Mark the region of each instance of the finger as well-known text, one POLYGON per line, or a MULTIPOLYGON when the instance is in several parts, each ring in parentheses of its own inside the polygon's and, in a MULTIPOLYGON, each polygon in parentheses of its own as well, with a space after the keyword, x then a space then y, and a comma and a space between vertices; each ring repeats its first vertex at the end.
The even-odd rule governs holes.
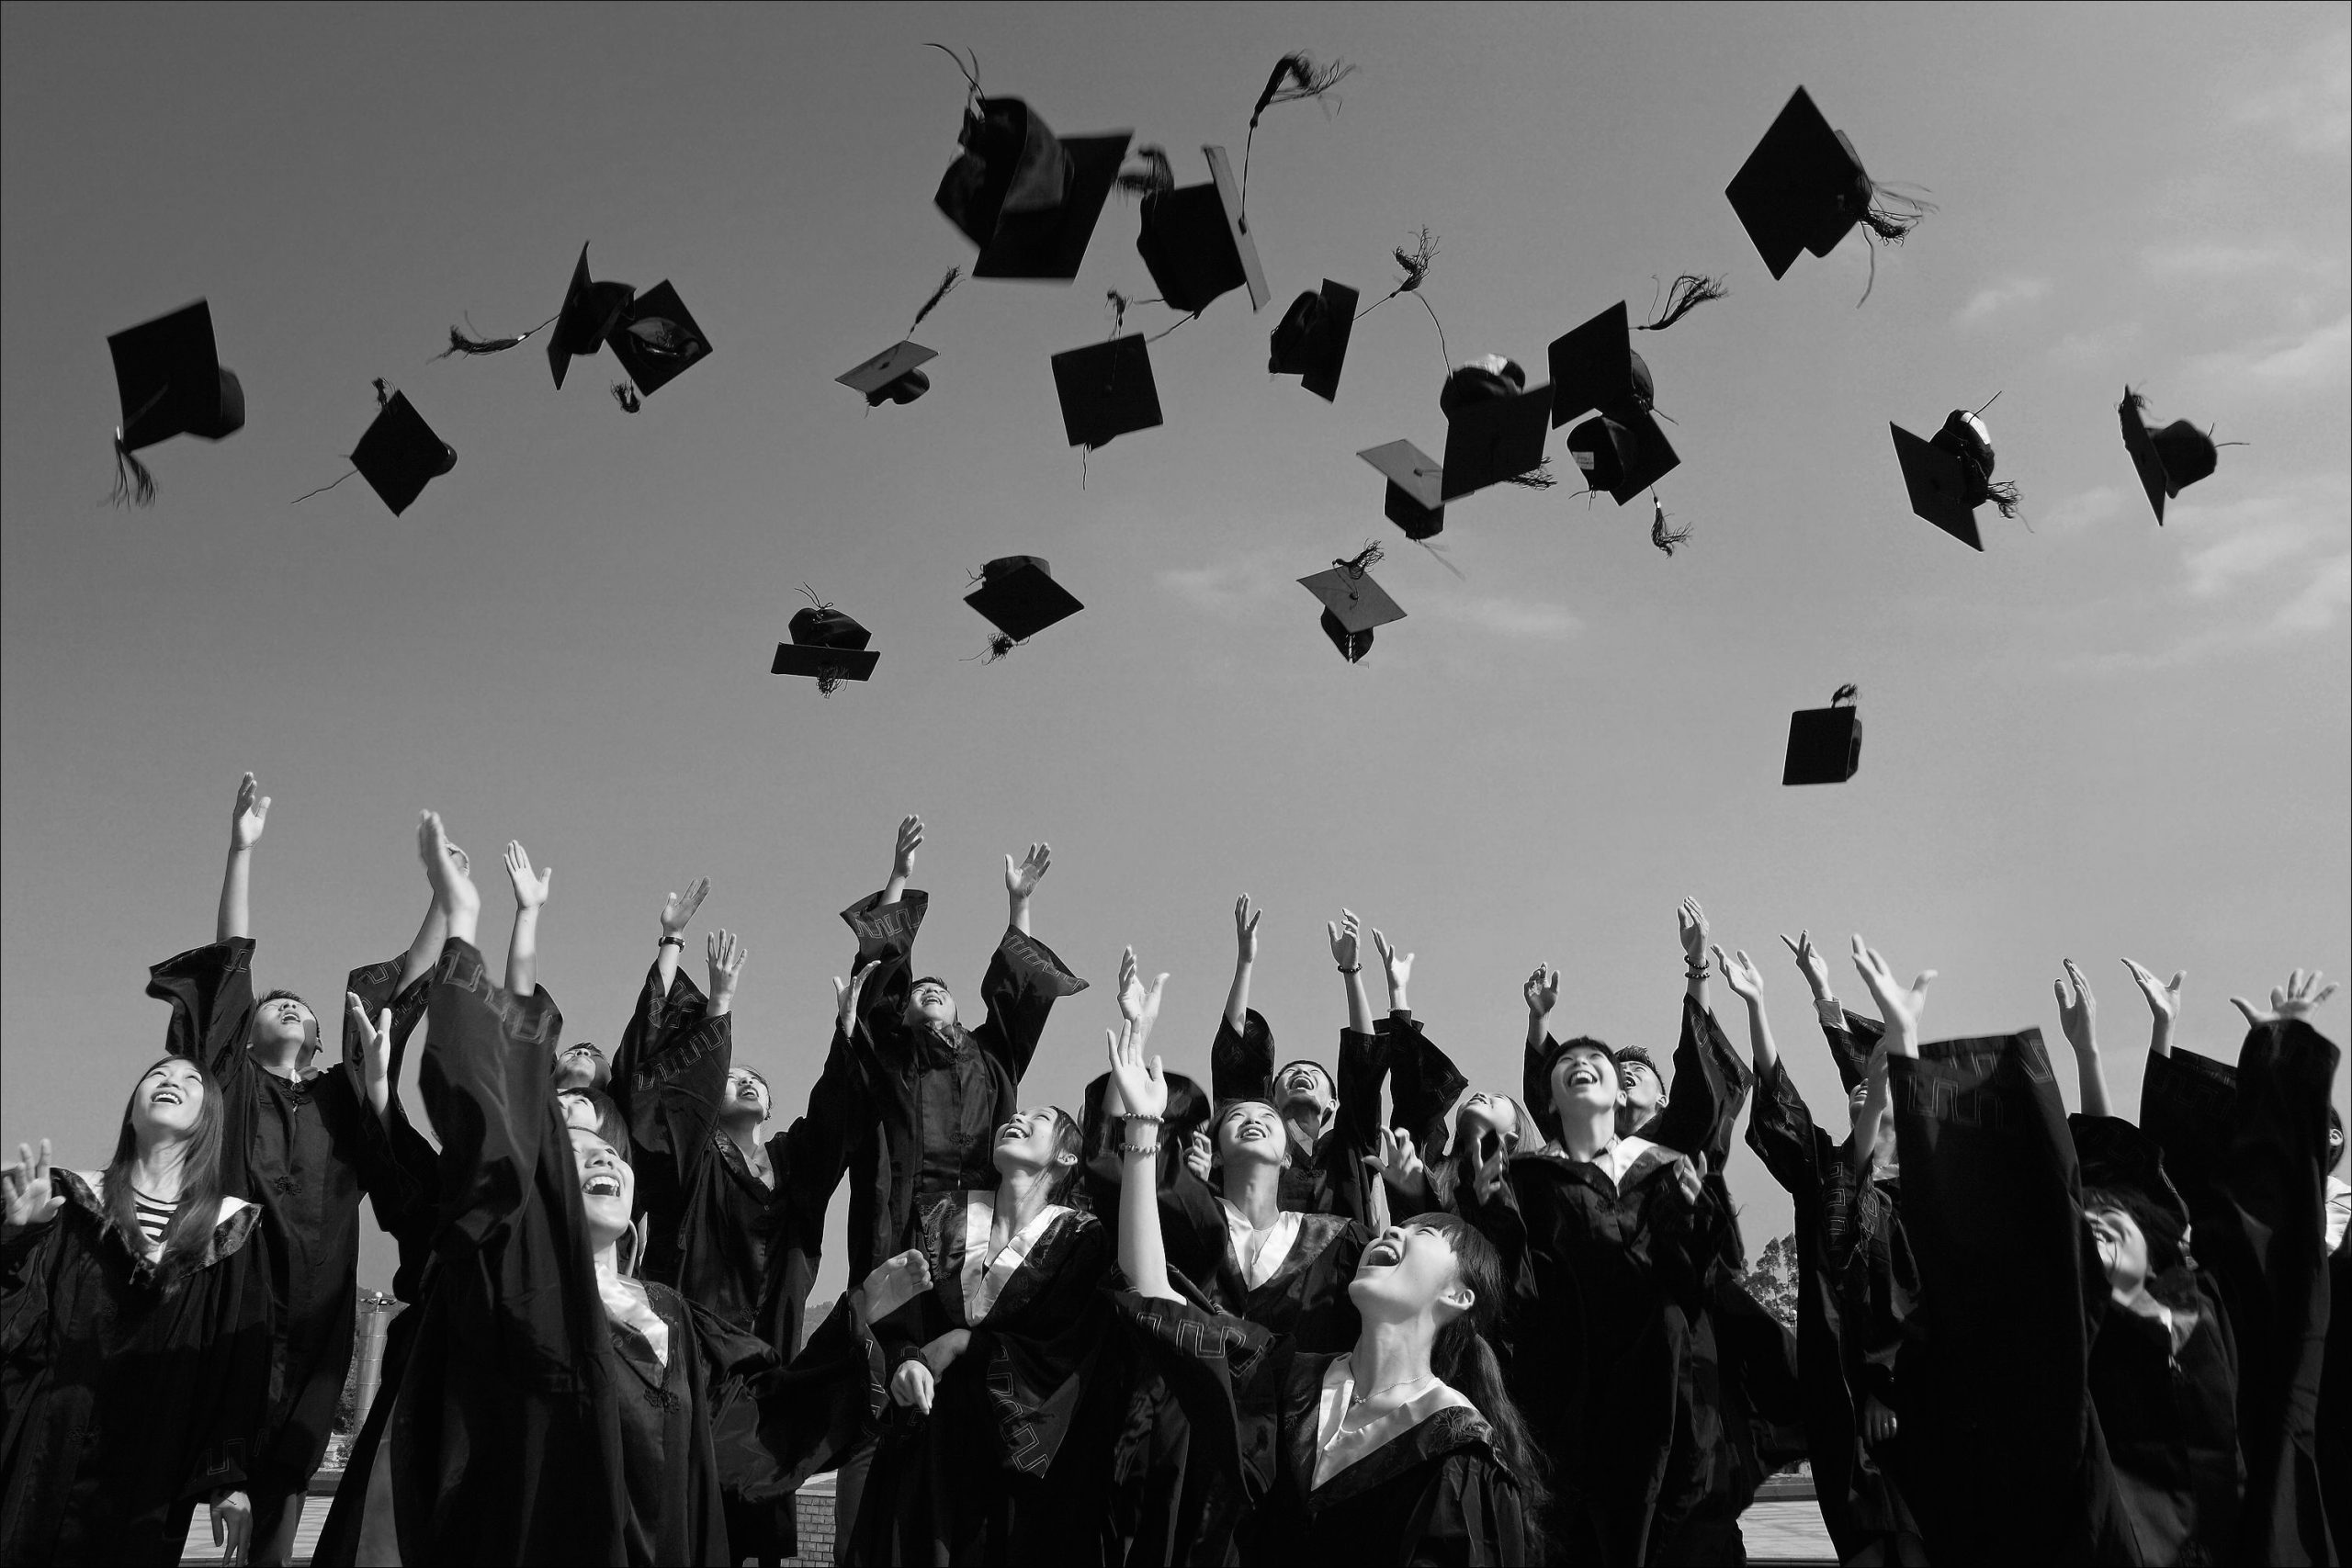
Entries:
POLYGON ((2310 999, 2311 1005, 2315 1007, 2328 999, 2339 987, 2336 982, 2329 982, 2318 990, 2310 999))
POLYGON ((2186 970, 2177 971, 2165 988, 2177 996, 2181 989, 2186 978, 2186 970))
POLYGON ((2258 1011, 2242 998, 2233 997, 2228 999, 2243 1015, 2249 1026, 2257 1024, 2260 1021, 2258 1011))
POLYGON ((51 1149, 51 1140, 44 1138, 40 1142, 38 1164, 35 1168, 36 1180, 46 1181, 50 1179, 51 1149))

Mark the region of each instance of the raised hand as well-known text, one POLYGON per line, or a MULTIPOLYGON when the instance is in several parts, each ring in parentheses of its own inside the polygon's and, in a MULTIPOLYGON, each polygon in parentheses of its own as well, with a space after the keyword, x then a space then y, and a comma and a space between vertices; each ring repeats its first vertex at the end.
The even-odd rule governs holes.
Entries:
POLYGON ((1388 942, 1382 931, 1374 928, 1372 933, 1374 947, 1383 963, 1388 988, 1391 994, 1393 1010, 1403 1010, 1407 1005, 1402 999, 1408 983, 1415 955, 1409 953, 1401 953, 1388 942))
POLYGON ((890 880, 902 883, 911 875, 916 852, 924 840, 923 824, 918 816, 910 815, 902 819, 898 829, 890 880))
POLYGON ((1339 924, 1326 923, 1332 957, 1336 965, 1344 970, 1357 967, 1359 964, 1360 921, 1355 914, 1343 908, 1341 920, 1339 924))
POLYGON ((1141 981, 1134 951, 1131 946, 1123 951, 1117 982, 1117 995, 1119 1009, 1123 1018, 1130 1026, 1141 1019, 1146 1003, 1147 992, 1141 981))
POLYGON ((1880 1010, 1892 1043, 1899 1045, 1901 1055, 1917 1055, 1918 1021, 1924 1007, 1926 989, 1939 973, 1931 970, 1921 973, 1907 990, 1898 987, 1883 958, 1867 946, 1859 932, 1852 939, 1852 959, 1880 1010))
POLYGON ((2153 971, 2127 957, 2122 960, 2138 986, 2153 1015, 2159 1022, 2168 1025, 2177 1021, 2180 1011, 2182 989, 2186 979, 2185 970, 2176 972, 2169 982, 2160 981, 2153 971))
POLYGON ((836 994, 836 1014, 837 1027, 845 1037, 854 1035, 857 1004, 864 986, 880 961, 874 960, 854 967, 852 976, 846 983, 838 976, 833 979, 836 994))
POLYGON ((863 1283, 867 1321, 871 1323, 887 1317, 930 1289, 933 1280, 927 1256, 919 1249, 909 1248, 887 1259, 871 1270, 863 1283))
POLYGON ((2053 982, 2053 992, 2058 1007, 2062 1030, 2070 1045, 2078 1054, 2096 1051, 2096 1002, 2086 979, 2077 966, 2068 958, 2061 962, 2066 977, 2053 982), (2068 995, 2068 984, 2071 980, 2074 993, 2071 1001, 2068 995))
POLYGON ((1187 1168, 1196 1179, 1204 1184, 1209 1182, 1213 1168, 1214 1146, 1208 1134, 1204 1130, 1195 1128, 1188 1136, 1183 1156, 1187 1168))
POLYGON ((1261 910, 1253 908, 1250 896, 1245 893, 1237 901, 1234 912, 1238 959, 1244 963, 1254 963, 1258 954, 1258 931, 1261 910))
POLYGON ((1556 1005, 1560 987, 1559 970, 1548 965, 1539 964, 1522 987, 1522 995, 1531 1017, 1538 1020, 1547 1017, 1556 1005))
POLYGON ((552 866, 535 874, 526 850, 517 841, 509 840, 504 849, 504 865, 519 908, 536 911, 548 899, 551 881, 552 866))
POLYGON ((893 1376, 890 1385, 891 1398, 899 1405, 911 1407, 926 1416, 931 1412, 934 1392, 934 1380, 931 1369, 918 1356, 902 1362, 893 1376))
POLYGON ((2237 996, 2230 998, 2252 1027, 2274 1021, 2305 1019, 2339 988, 2334 982, 2322 986, 2320 971, 2292 970, 2286 987, 2271 988, 2268 1010, 2262 1011, 2237 996))
POLYGON ((248 851, 263 836, 266 817, 271 803, 270 797, 261 795, 254 773, 246 773, 242 777, 232 815, 231 847, 232 851, 248 851))
POLYGON ((1826 960, 1811 941, 1808 931, 1801 930, 1799 937, 1793 943, 1783 933, 1780 938, 1789 948, 1815 998, 1820 999, 1830 996, 1831 990, 1826 960))
POLYGON ((661 927, 665 934, 674 936, 683 932, 707 895, 710 885, 707 877, 698 877, 689 884, 683 894, 673 891, 668 894, 660 916, 661 927))
POLYGON ((1143 1032, 1133 1022, 1120 1032, 1106 1031, 1111 1075, 1126 1115, 1151 1118, 1163 1117, 1168 1103, 1169 1092, 1159 1057, 1144 1058, 1142 1048, 1143 1032))
POLYGON ((1417 1201, 1425 1201, 1428 1195, 1426 1170, 1410 1134, 1397 1129, 1383 1128, 1379 1130, 1376 1152, 1363 1156, 1363 1163, 1373 1168, 1388 1183, 1417 1201))
POLYGON ((1713 945, 1713 953, 1729 988, 1751 1006, 1760 1006, 1762 1002, 1762 981, 1760 972, 1743 950, 1729 957, 1720 945, 1713 945))
POLYGON ((449 936, 470 943, 481 899, 470 879, 468 867, 460 863, 447 839, 444 823, 436 811, 421 811, 418 830, 418 849, 437 904, 449 922, 449 936))
POLYGON ((1031 845, 1027 853, 1017 863, 1010 853, 1005 858, 1005 885, 1009 898, 1023 903, 1031 897, 1037 884, 1050 868, 1050 846, 1038 841, 1031 845))
POLYGON ((379 1018, 371 1023, 365 1006, 356 993, 346 992, 346 1006, 354 1027, 354 1050, 345 1064, 354 1086, 379 1117, 388 1106, 392 1011, 388 1007, 382 1010, 379 1018))
POLYGON ((1686 897, 1678 908, 1677 918, 1679 940, 1686 957, 1686 967, 1695 970, 1703 970, 1708 944, 1708 925, 1702 909, 1694 898, 1686 897))
POLYGON ((720 930, 707 933, 706 948, 708 980, 709 1014, 715 1016, 729 1012, 742 966, 748 956, 748 949, 734 933, 720 930))
POLYGON ((1504 1186, 1507 1179, 1507 1153, 1500 1150, 1482 1163, 1474 1179, 1474 1191, 1481 1203, 1493 1201, 1504 1186))
POLYGON ((17 1165, 0 1171, 0 1191, 5 1193, 6 1224, 21 1227, 45 1219, 56 1196, 51 1166, 51 1141, 45 1138, 40 1142, 38 1156, 29 1145, 19 1144, 17 1165))

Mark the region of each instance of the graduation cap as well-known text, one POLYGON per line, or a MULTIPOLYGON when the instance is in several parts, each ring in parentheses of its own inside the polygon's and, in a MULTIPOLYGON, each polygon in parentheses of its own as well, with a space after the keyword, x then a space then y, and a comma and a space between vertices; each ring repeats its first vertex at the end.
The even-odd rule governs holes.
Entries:
POLYGON ((797 611, 787 623, 791 642, 777 645, 771 673, 815 678, 821 695, 830 696, 842 680, 867 681, 878 661, 878 652, 866 650, 871 635, 866 628, 810 592, 812 605, 797 611))
POLYGON ((1622 300, 1553 342, 1547 351, 1552 381, 1551 423, 1556 429, 1584 412, 1595 411, 1624 420, 1629 414, 1647 414, 1653 404, 1654 384, 1646 364, 1631 347, 1631 326, 1626 305, 1622 300))
POLYGON ((118 469, 115 502, 135 499, 142 505, 153 501, 153 476, 130 454, 183 433, 216 442, 243 428, 246 403, 236 373, 220 365, 209 303, 201 299, 188 306, 114 334, 107 339, 121 406, 121 422, 115 437, 118 469))
POLYGON ((1858 771, 1861 739, 1855 686, 1849 684, 1839 687, 1828 707, 1792 713, 1784 766, 1783 785, 1844 783, 1858 771))
POLYGON ((1782 277, 1803 250, 1825 258, 1859 221, 1884 243, 1898 243, 1928 209, 1925 204, 1894 197, 1895 208, 1885 206, 1846 133, 1832 129, 1803 86, 1799 86, 1727 187, 1725 195, 1775 280, 1782 277))
MULTIPOLYGON (((561 389, 571 358, 592 355, 626 317, 637 294, 633 285, 593 280, 587 264, 588 245, 584 242, 546 348, 556 388, 561 389)), ((481 353, 493 349, 467 345, 452 329, 452 352, 481 353)), ((518 338, 497 345, 507 348, 523 340, 518 338)))
POLYGON ((392 392, 382 403, 376 417, 351 455, 351 462, 396 517, 416 500, 430 479, 451 472, 458 458, 453 447, 444 444, 401 392, 392 392))
POLYGON ((684 305, 673 286, 666 280, 632 300, 605 338, 640 394, 649 396, 710 355, 712 346, 684 305))
POLYGON ((1319 291, 1301 292, 1271 335, 1269 372, 1275 375, 1300 374, 1304 389, 1333 401, 1350 341, 1359 295, 1356 290, 1326 278, 1319 291))
POLYGON ((1383 514, 1396 525, 1415 542, 1423 542, 1443 530, 1442 467, 1408 441, 1397 440, 1357 454, 1388 479, 1383 514))
POLYGON ((2143 420, 2146 399, 2126 387, 2118 409, 2123 440, 2159 525, 2163 524, 2166 499, 2177 497, 2180 491, 2216 471, 2219 449, 2210 435, 2181 419, 2155 432, 2149 432, 2143 420))
POLYGON ((1058 139, 1037 115, 1021 99, 974 94, 959 140, 963 152, 944 175, 934 198, 937 208, 981 250, 973 270, 976 276, 1067 281, 1074 278, 1133 134, 1130 130, 1087 138, 1058 139))
POLYGON ((1142 199, 1137 249, 1168 306, 1182 312, 1197 313, 1224 293, 1246 286, 1254 312, 1271 299, 1224 148, 1203 147, 1213 178, 1206 184, 1152 191, 1142 199))
POLYGON ((1105 445, 1118 435, 1159 426, 1163 419, 1144 335, 1136 333, 1055 355, 1050 360, 1069 446, 1093 448, 1105 445))
POLYGON ((938 356, 935 351, 907 339, 835 378, 837 382, 863 394, 869 409, 887 401, 905 405, 922 396, 930 388, 929 378, 917 367, 938 356))
POLYGON ((1350 663, 1359 661, 1371 648, 1374 627, 1405 618, 1406 612, 1368 575, 1369 568, 1381 558, 1381 547, 1374 544, 1350 559, 1335 560, 1331 568, 1298 581, 1326 606, 1320 620, 1323 631, 1350 663))
POLYGON ((1589 489, 1607 492, 1621 506, 1650 488, 1679 465, 1679 459, 1652 414, 1627 410, 1619 417, 1597 414, 1574 428, 1567 438, 1568 450, 1585 478, 1589 489))
POLYGON ((1440 405, 1448 419, 1448 434, 1441 483, 1442 499, 1449 501, 1498 482, 1515 479, 1542 467, 1552 402, 1549 386, 1524 392, 1525 371, 1514 362, 1496 356, 1460 367, 1450 373, 1441 391, 1440 405))
POLYGON ((1890 430, 1914 513, 1977 550, 1983 548, 1974 516, 1974 507, 1991 502, 2006 518, 2017 515, 2021 498, 2015 483, 1992 481, 1996 458, 1986 428, 1975 413, 1955 409, 1932 440, 1924 440, 1891 423, 1890 430))
POLYGON ((1053 579, 1046 558, 1027 555, 993 558, 983 567, 979 585, 965 601, 1001 631, 1002 642, 992 641, 991 655, 1001 658, 1012 646, 1082 610, 1084 605, 1053 579))

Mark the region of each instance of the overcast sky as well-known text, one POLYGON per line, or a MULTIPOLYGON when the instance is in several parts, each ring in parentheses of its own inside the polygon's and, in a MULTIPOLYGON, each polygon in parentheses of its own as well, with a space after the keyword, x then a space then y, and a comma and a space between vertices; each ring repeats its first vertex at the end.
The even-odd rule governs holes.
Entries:
MULTIPOLYGON (((1322 928, 1345 904, 1419 954, 1412 1000, 1477 1084, 1516 1087, 1521 978, 1541 959, 1566 970, 1565 1028, 1668 1048, 1681 985, 1673 909, 1687 893, 1764 965, 1782 1044, 1831 1125, 1836 1083, 1777 932, 1866 933, 1899 968, 1938 967, 1929 1035, 2057 1026, 2048 985, 2068 954, 2092 976, 2122 1108, 2136 1107, 2146 1020, 2117 955, 2189 972, 2186 1044, 2233 1055, 2233 991, 2256 996, 2297 964, 2352 968, 2347 770, 2347 43, 2343 6, 2039 8, 51 7, 0 12, 0 1144, 49 1134, 65 1163, 96 1166, 163 1025, 143 965, 207 940, 235 780, 252 768, 277 802, 253 872, 258 975, 334 1012, 344 971, 403 947, 425 900, 411 833, 419 807, 440 808, 483 874, 485 948, 504 947, 503 840, 556 867, 541 967, 572 1038, 613 1041, 651 953, 663 892, 710 875, 705 918, 747 938, 737 1049, 797 1108, 819 1061, 851 940, 834 913, 881 882, 900 814, 925 816, 923 960, 972 997, 1000 926, 1001 854, 1051 840, 1035 929, 1096 987, 1059 1006, 1023 1098, 1070 1105, 1100 1066, 1119 946, 1173 974, 1159 1046, 1199 1072, 1231 964, 1230 904, 1245 889, 1268 909, 1256 996, 1285 1051, 1329 1055, 1343 1011, 1322 928), (1276 302, 1256 317, 1235 294, 1151 350, 1168 423, 1081 457, 1064 445, 1047 356, 1105 335, 1104 290, 1149 295, 1131 204, 1110 205, 1074 286, 967 282, 922 328, 933 392, 872 413, 830 378, 892 343, 966 243, 929 199, 954 152, 965 84, 925 39, 977 49, 983 82, 1071 135, 1131 127, 1196 182, 1207 141, 1239 152, 1252 100, 1285 50, 1357 63, 1336 112, 1277 107, 1259 127, 1249 208, 1276 302), (1441 244, 1426 290, 1455 358, 1504 352, 1538 369, 1553 336, 1683 270, 1723 274, 1732 295, 1643 344, 1683 461, 1660 493, 1692 541, 1669 561, 1648 546, 1649 510, 1505 488, 1448 510, 1451 575, 1380 517, 1381 480, 1353 453, 1400 437, 1442 452, 1437 334, 1406 299, 1359 323, 1336 406, 1264 373, 1266 336, 1291 296, 1329 276, 1376 298, 1396 276, 1388 252, 1426 224, 1441 244), (1868 276, 1860 237, 1772 282, 1721 192, 1800 82, 1882 179, 1923 189, 1939 209, 1868 276), (582 241, 600 276, 676 286, 717 352, 628 417, 604 356, 553 391, 539 351, 434 362, 452 321, 518 333, 552 312, 582 241), (107 510, 116 407, 106 334, 203 296, 249 401, 242 434, 154 447, 155 508, 107 510), (1921 432, 1999 393, 1985 419, 2032 525, 1984 514, 1981 557, 1908 514, 1886 423, 1921 432), (460 455, 399 520, 357 481, 289 507, 343 469, 385 376, 460 455), (2241 446, 2154 525, 2117 434, 2123 384, 2241 446), (994 665, 962 593, 987 558, 1039 553, 1089 609, 994 665), (805 582, 873 628, 878 672, 831 699, 766 671, 805 582), (1296 580, 1379 538, 1378 578, 1409 612, 1355 668, 1332 652, 1296 580), (1780 787, 1787 715, 1858 682, 1867 738, 1860 776, 1840 788, 1780 787)), ((1753 1247, 1787 1226, 1788 1204, 1744 1153, 1734 1171, 1753 1247)))

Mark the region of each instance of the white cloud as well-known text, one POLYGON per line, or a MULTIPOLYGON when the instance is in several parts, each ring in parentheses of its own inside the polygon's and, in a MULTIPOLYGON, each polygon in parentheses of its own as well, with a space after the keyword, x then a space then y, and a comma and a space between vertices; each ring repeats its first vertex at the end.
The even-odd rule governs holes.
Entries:
POLYGON ((2047 296, 2052 287, 2048 278, 2010 277, 1977 292, 1954 316, 1954 324, 1965 326, 1978 323, 2014 305, 2033 303, 2047 296))
POLYGON ((2229 111, 2228 119, 2235 125, 2281 129, 2290 146, 2304 152, 2342 153, 2352 145, 2352 34, 2338 32, 2316 41, 2270 80, 2238 101, 2229 111))
POLYGON ((2352 607, 2352 554, 2338 554, 2320 562, 2302 589, 2273 615, 2271 626, 2281 634, 2324 632, 2333 627, 2352 607))
POLYGON ((1549 603, 1489 596, 1467 601, 1442 604, 1424 613, 1512 640, 1554 641, 1568 638, 1581 629, 1582 622, 1564 606, 1549 603))
POLYGON ((2071 367, 2087 367, 2114 359, 2119 351, 2137 340, 2142 329, 2138 321, 2123 321, 2098 331, 2075 331, 2065 333, 2052 346, 2048 355, 2055 362, 2071 367))
POLYGON ((2268 335, 2232 349, 2198 356, 2187 363, 2186 378, 2202 387, 2245 392, 2284 393, 2324 389, 2340 389, 2352 375, 2352 314, 2346 314, 2310 331, 2268 335))
POLYGON ((2046 525, 2060 531, 2077 529, 2106 521, 2117 514, 2127 500, 2137 499, 2137 492, 2128 492, 2117 487, 2102 485, 2062 500, 2040 520, 2046 525))
POLYGON ((2237 279, 2281 270, 2313 271, 2334 265, 2285 240, 2237 244, 2201 241, 2186 241, 2151 245, 2141 253, 2142 272, 2157 279, 2208 281, 2237 279))
POLYGON ((1157 578, 1162 587, 1195 609, 1227 619, 1236 619, 1277 597, 1285 582, 1270 558, 1253 556, 1245 559, 1197 568, 1161 570, 1157 578))

